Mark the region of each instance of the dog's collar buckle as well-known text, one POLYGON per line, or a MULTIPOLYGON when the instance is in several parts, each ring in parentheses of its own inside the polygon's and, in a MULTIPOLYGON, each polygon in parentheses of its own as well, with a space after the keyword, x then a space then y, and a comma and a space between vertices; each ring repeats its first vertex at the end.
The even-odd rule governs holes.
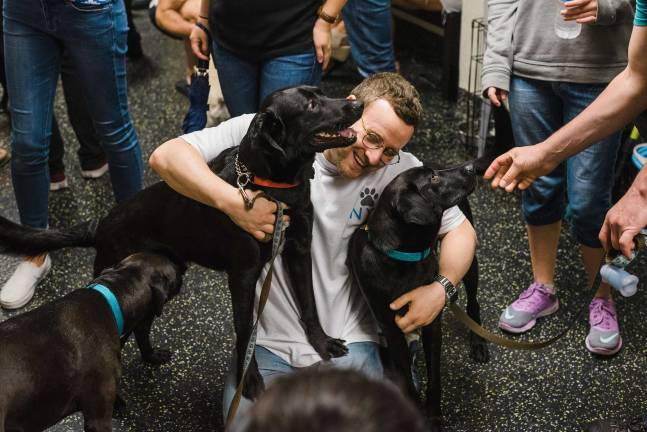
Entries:
POLYGON ((243 199, 246 210, 251 210, 253 207, 253 200, 249 198, 249 197, 245 191, 244 187, 249 184, 252 178, 252 175, 245 165, 240 162, 238 157, 238 153, 236 153, 235 160, 235 171, 237 175, 237 180, 236 180, 239 191, 243 199))

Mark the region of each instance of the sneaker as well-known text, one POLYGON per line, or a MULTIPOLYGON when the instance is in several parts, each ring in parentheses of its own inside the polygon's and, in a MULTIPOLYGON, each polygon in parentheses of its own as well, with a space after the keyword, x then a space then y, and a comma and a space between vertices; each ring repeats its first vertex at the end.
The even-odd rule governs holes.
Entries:
POLYGON ((549 315, 557 311, 559 307, 559 302, 556 296, 554 287, 548 286, 534 281, 519 297, 517 300, 507 307, 501 315, 499 321, 499 328, 508 332, 515 333, 522 333, 529 330, 535 326, 537 318, 549 315))
POLYGON ((605 355, 612 355, 618 352, 622 346, 622 339, 619 330, 614 300, 605 298, 595 297, 591 302, 589 306, 589 322, 591 326, 589 333, 586 338, 586 346, 589 351, 596 354, 605 355))
POLYGON ((51 267, 51 260, 48 254, 44 262, 41 266, 37 266, 29 261, 24 261, 20 263, 10 278, 5 284, 0 291, 0 306, 6 309, 17 309, 25 305, 32 299, 37 285, 48 273, 51 267))
POLYGON ((63 189, 68 188, 68 182, 64 172, 57 173, 50 173, 50 191, 58 191, 63 189))
POLYGON ((181 94, 186 97, 189 98, 190 89, 190 85, 191 84, 187 83, 186 79, 182 79, 177 81, 174 85, 175 89, 181 94))
POLYGON ((588 432, 647 432, 647 418, 635 418, 626 423, 619 422, 615 420, 599 420, 589 425, 587 429, 588 432))
POLYGON ((101 177, 107 172, 109 168, 108 163, 104 161, 102 164, 95 168, 85 169, 82 166, 81 171, 81 177, 88 179, 96 179, 101 177))

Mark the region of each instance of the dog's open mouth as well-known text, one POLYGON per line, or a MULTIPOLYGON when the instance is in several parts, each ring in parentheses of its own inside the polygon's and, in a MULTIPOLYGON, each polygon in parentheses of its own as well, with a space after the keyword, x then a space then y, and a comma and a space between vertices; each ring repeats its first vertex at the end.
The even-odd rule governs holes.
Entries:
POLYGON ((324 131, 314 134, 313 139, 314 145, 322 150, 328 148, 343 147, 354 144, 356 140, 356 132, 351 128, 344 128, 344 129, 333 131, 324 131))

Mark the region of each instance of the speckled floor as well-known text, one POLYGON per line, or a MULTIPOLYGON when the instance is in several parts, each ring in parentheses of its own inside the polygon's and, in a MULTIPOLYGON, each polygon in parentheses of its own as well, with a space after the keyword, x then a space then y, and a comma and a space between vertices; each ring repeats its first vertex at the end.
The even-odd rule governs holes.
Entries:
MULTIPOLYGON (((625 348, 612 359, 600 359, 589 354, 583 346, 588 327, 584 319, 558 344, 536 353, 513 351, 491 346, 491 360, 487 365, 476 364, 469 358, 465 331, 449 314, 444 315, 445 331, 443 358, 443 407, 448 431, 579 431, 587 421, 609 416, 627 419, 646 411, 647 332, 645 328, 647 292, 643 284, 634 298, 617 300, 625 348)), ((223 275, 193 266, 186 277, 184 293, 168 305, 162 318, 157 320, 153 330, 153 341, 174 351, 172 362, 159 368, 142 365, 131 340, 124 349, 122 393, 128 404, 128 413, 114 422, 116 431, 222 431, 220 399, 227 360, 232 343, 231 313, 223 275)), ((480 242, 481 283, 480 296, 484 326, 494 328, 501 310, 529 283, 530 269, 525 232, 519 214, 519 196, 492 191, 484 184, 471 196, 480 242)), ((399 22, 396 39, 402 69, 424 95, 425 118, 408 149, 422 158, 451 164, 472 157, 475 152, 457 144, 457 126, 462 120, 462 107, 439 100, 440 42, 399 22)), ((137 12, 136 20, 144 39, 144 48, 152 63, 147 75, 130 81, 130 109, 146 158, 155 147, 178 134, 187 101, 172 88, 183 72, 183 51, 181 45, 152 29, 144 12, 137 12)), ((66 226, 104 214, 114 204, 108 178, 88 182, 79 176, 75 153, 75 140, 66 120, 61 97, 56 100, 67 148, 66 159, 71 188, 50 195, 51 226, 66 226)), ((560 330, 585 300, 582 268, 573 239, 565 229, 560 244, 557 279, 562 307, 554 318, 540 323, 527 339, 547 338, 560 330)), ((75 248, 54 253, 52 272, 38 288, 33 301, 23 310, 30 310, 89 282, 93 252, 75 248)), ((330 95, 344 96, 360 79, 346 64, 325 80, 322 86, 330 95)), ((0 213, 17 221, 9 168, 0 169, 0 213)), ((83 430, 79 415, 70 417, 50 430, 57 432, 83 430)), ((10 275, 17 260, 0 256, 0 284, 10 275)), ((8 128, 5 117, 0 117, 0 145, 8 145, 8 128)), ((647 280, 645 253, 632 268, 642 278, 647 280)), ((146 169, 146 184, 159 180, 156 175, 146 169)), ((17 314, 0 310, 0 322, 17 314)))

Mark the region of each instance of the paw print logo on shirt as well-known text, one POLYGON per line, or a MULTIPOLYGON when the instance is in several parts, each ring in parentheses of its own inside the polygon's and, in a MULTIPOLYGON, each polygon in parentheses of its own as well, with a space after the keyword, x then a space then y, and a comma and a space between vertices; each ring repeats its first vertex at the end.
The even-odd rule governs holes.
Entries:
POLYGON ((376 192, 375 188, 370 189, 366 188, 360 192, 360 204, 364 207, 370 208, 374 207, 376 203, 379 196, 376 192))

